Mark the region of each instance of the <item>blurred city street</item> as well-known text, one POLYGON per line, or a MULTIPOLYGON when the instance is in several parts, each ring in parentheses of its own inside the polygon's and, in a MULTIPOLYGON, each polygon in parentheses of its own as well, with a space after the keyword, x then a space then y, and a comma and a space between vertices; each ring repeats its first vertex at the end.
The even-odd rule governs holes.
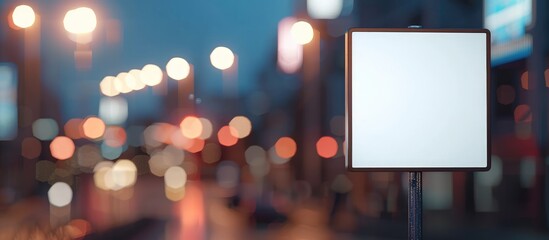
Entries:
MULTIPOLYGON (((352 28, 395 29, 419 24, 425 29, 490 29, 491 61, 487 64, 488 138, 489 171, 433 171, 423 173, 423 239, 549 239, 549 70, 548 3, 544 0, 282 0, 271 1, 223 0, 192 1, 186 0, 146 1, 116 0, 62 1, 0 0, 0 189, 0 240, 20 239, 151 240, 191 239, 232 240, 250 239, 287 240, 408 239, 408 171, 349 171, 346 164, 349 119, 346 78, 349 73, 345 34, 352 28)), ((453 92, 469 100, 471 92, 453 92)), ((393 119, 397 124, 412 120, 408 119, 393 119)), ((425 151, 426 156, 435 150, 433 146, 425 151)), ((442 72, 442 77, 456 73, 442 72)))

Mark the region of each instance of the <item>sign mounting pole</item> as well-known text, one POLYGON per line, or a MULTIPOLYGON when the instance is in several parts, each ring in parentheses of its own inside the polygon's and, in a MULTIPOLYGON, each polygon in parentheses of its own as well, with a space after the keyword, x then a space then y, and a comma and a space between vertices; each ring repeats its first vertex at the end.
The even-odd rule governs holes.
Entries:
POLYGON ((490 169, 490 94, 489 90, 490 72, 490 32, 486 29, 424 29, 417 25, 399 29, 353 28, 346 33, 346 138, 347 148, 346 163, 349 171, 403 171, 409 173, 408 198, 408 240, 421 240, 423 236, 422 175, 424 171, 486 171, 490 169), (470 98, 463 98, 462 92, 473 91, 470 98))
MULTIPOLYGON (((409 172, 409 182, 408 205, 408 239, 413 240, 418 240, 422 239, 422 176, 422 172, 418 171, 409 172)), ((422 28, 422 26, 416 25, 412 25, 407 28, 422 28)))
POLYGON ((408 208, 408 239, 413 240, 418 240, 422 239, 422 172, 409 172, 409 185, 408 208))

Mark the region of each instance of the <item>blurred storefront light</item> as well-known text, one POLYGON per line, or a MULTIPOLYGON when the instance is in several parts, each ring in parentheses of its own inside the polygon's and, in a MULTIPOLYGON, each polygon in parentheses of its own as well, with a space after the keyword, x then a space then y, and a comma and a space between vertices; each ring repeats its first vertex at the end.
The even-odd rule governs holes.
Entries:
MULTIPOLYGON (((17 95, 18 83, 17 70, 14 64, 8 63, 0 63, 0 140, 11 140, 16 138, 18 130, 18 118, 17 95)), ((34 127, 33 130, 34 133, 34 127)))
POLYGON ((30 27, 34 24, 36 17, 34 10, 30 6, 26 5, 19 5, 13 10, 12 17, 13 23, 18 27, 22 28, 26 28, 30 27))
POLYGON ((37 119, 32 125, 32 128, 33 136, 43 141, 52 140, 54 137, 58 135, 59 128, 57 123, 54 119, 48 118, 37 119))
POLYGON ((48 194, 48 199, 51 205, 58 207, 63 207, 68 205, 72 202, 73 192, 71 188, 67 183, 61 182, 57 182, 49 189, 48 194))
POLYGON ((99 117, 104 120, 105 123, 109 125, 120 125, 124 124, 127 119, 128 115, 128 104, 125 98, 121 97, 105 97, 101 98, 99 106, 99 117))

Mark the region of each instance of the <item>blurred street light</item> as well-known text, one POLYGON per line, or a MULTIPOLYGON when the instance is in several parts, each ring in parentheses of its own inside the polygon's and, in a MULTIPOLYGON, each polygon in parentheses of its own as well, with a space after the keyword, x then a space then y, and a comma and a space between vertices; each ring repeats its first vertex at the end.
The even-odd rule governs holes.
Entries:
POLYGON ((223 70, 230 68, 233 64, 235 60, 235 56, 232 51, 228 48, 220 46, 221 47, 217 47, 210 53, 210 58, 212 65, 218 69, 223 70))
POLYGON ((284 72, 290 74, 294 73, 301 68, 303 61, 303 46, 295 41, 291 31, 293 24, 296 23, 296 19, 292 17, 286 17, 279 22, 278 29, 278 37, 277 62, 280 69, 284 72))
POLYGON ((70 10, 65 14, 63 22, 65 30, 73 34, 88 34, 94 31, 96 27, 97 23, 97 19, 95 13, 92 9, 85 7, 82 7, 70 10))
POLYGON ((333 0, 329 1, 321 0, 307 0, 307 11, 309 16, 316 19, 335 19, 339 16, 342 11, 343 5, 344 0, 333 0))
POLYGON ((26 5, 18 5, 14 10, 12 14, 12 19, 14 24, 18 27, 23 28, 27 28, 33 25, 35 21, 36 17, 34 11, 30 6, 26 5))
POLYGON ((291 34, 296 42, 299 44, 303 45, 308 43, 311 42, 314 36, 314 31, 312 27, 308 22, 303 21, 299 21, 295 23, 294 23, 291 29, 291 34))
POLYGON ((116 78, 112 76, 106 76, 100 83, 100 89, 103 94, 110 97, 118 95, 120 93, 119 90, 116 89, 114 85, 114 82, 116 78))
POLYGON ((188 77, 190 73, 190 66, 188 62, 184 59, 179 57, 175 57, 168 61, 168 62, 166 66, 167 75, 171 78, 178 81, 184 79, 188 77))
POLYGON ((157 85, 162 81, 163 75, 161 68, 156 65, 152 64, 146 64, 141 70, 140 76, 140 80, 144 83, 149 86, 153 86, 157 85))

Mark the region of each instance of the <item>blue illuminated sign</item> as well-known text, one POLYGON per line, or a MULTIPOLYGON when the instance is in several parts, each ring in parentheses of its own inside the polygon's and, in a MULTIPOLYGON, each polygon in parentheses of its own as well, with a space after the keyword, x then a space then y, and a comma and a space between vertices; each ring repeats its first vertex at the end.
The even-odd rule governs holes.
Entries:
POLYGON ((533 22, 532 13, 532 0, 485 0, 484 9, 484 26, 491 31, 492 37, 492 65, 497 65, 527 57, 532 52, 532 37, 526 32, 527 28, 531 26, 533 22))
POLYGON ((0 140, 13 140, 17 135, 18 122, 17 111, 17 70, 13 64, 4 63, 0 63, 0 140))

